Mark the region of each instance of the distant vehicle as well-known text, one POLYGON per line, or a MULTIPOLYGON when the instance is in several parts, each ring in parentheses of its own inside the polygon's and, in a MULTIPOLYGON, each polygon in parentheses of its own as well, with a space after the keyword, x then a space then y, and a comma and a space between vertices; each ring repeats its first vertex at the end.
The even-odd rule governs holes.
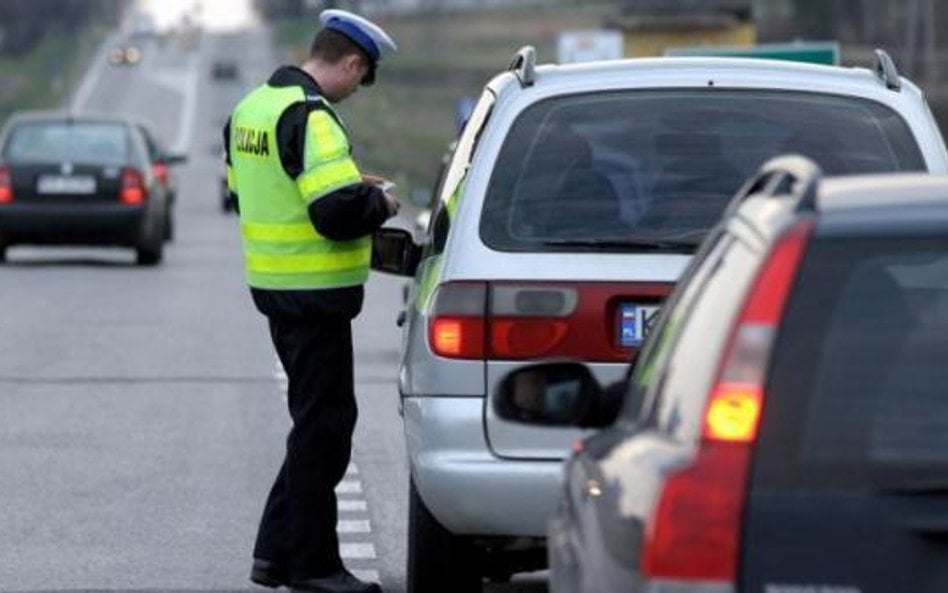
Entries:
POLYGON ((109 54, 109 63, 113 65, 136 65, 140 63, 142 59, 142 51, 137 45, 121 45, 113 48, 109 54))
POLYGON ((603 390, 584 364, 550 363, 519 369, 502 379, 493 399, 497 412, 505 419, 533 424, 603 429, 575 445, 565 468, 559 503, 549 530, 551 593, 834 591, 941 593, 948 590, 944 511, 948 496, 948 400, 948 177, 913 174, 837 177, 820 181, 819 168, 799 156, 771 161, 737 199, 722 223, 707 238, 674 293, 628 378, 603 390))
POLYGON ((217 60, 212 63, 211 75, 214 80, 234 80, 239 78, 239 69, 237 63, 232 60, 217 60))
POLYGON ((162 258, 168 208, 167 189, 154 175, 145 140, 138 127, 127 120, 106 115, 31 112, 13 115, 0 133, 0 260, 5 259, 7 248, 14 245, 80 245, 125 246, 135 249, 139 265, 156 265, 162 258))
POLYGON ((165 240, 169 242, 174 239, 174 206, 178 192, 176 176, 173 171, 174 166, 187 162, 187 156, 183 154, 176 154, 168 152, 161 143, 158 137, 147 123, 140 121, 135 122, 144 139, 151 163, 151 170, 156 180, 164 186, 168 197, 167 202, 166 227, 164 235, 165 240))
POLYGON ((414 245, 408 231, 385 227, 375 236, 374 269, 414 277, 405 312, 398 392, 402 404, 409 470, 408 593, 479 591, 484 578, 498 580, 545 565, 546 525, 555 507, 562 460, 582 433, 575 429, 539 430, 498 417, 487 399, 509 372, 538 360, 567 357, 584 361, 603 384, 619 379, 653 327, 665 300, 706 234, 715 226, 735 192, 764 161, 790 151, 813 157, 830 174, 914 171, 948 173, 946 145, 918 87, 899 77, 887 55, 880 53, 876 71, 753 59, 674 58, 606 61, 564 66, 536 65, 533 48, 523 48, 511 68, 488 83, 455 149, 423 246, 414 245))
POLYGON ((157 32, 154 20, 150 15, 142 13, 137 15, 135 17, 131 32, 131 37, 138 39, 147 39, 155 36, 157 32))

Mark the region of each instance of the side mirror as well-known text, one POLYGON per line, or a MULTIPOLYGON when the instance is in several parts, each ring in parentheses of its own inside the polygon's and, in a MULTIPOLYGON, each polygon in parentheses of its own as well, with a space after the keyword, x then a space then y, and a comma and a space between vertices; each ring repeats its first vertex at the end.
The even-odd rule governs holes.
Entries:
POLYGON ((186 163, 188 160, 188 156, 185 154, 165 154, 163 158, 164 163, 168 165, 178 165, 186 163))
POLYGON ((602 389, 587 367, 581 363, 565 362, 561 363, 548 363, 524 367, 510 373, 502 380, 494 394, 492 401, 496 414, 502 419, 528 424, 554 426, 589 426, 589 421, 599 416, 595 412, 602 395, 602 389))
POLYGON ((414 243, 411 233, 403 229, 391 228, 380 228, 373 237, 371 268, 376 271, 402 276, 413 277, 417 268, 421 255, 421 248, 414 243))

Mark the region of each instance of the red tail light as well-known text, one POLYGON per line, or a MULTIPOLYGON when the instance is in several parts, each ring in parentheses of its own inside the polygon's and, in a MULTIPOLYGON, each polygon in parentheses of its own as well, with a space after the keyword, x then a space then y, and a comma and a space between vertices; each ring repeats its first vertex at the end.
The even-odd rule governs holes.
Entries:
POLYGON ((5 167, 0 167, 0 204, 8 204, 14 202, 14 195, 12 183, 12 176, 9 168, 5 167))
POLYGON ((166 164, 162 163, 152 163, 152 174, 161 185, 166 186, 169 184, 169 168, 166 164))
POLYGON ((771 349, 787 298, 812 230, 812 222, 806 221, 795 226, 778 241, 752 285, 728 342, 706 410, 701 444, 693 462, 666 479, 656 510, 647 529, 642 558, 642 573, 648 578, 664 580, 690 580, 735 582, 739 554, 741 522, 745 501, 751 449, 756 437, 765 394, 764 387, 771 349))
POLYGON ((461 359, 524 360, 550 356, 567 357, 599 362, 627 362, 633 351, 620 345, 617 322, 620 303, 632 301, 656 305, 670 292, 672 285, 667 283, 565 283, 453 282, 442 285, 434 296, 429 327, 429 342, 434 352, 440 356, 461 359))
POLYGON ((120 201, 124 204, 131 205, 140 205, 144 203, 147 193, 143 177, 138 170, 131 168, 125 168, 122 173, 120 197, 120 201))
POLYGON ((480 282, 445 283, 439 287, 433 297, 432 314, 429 326, 429 342, 433 351, 439 356, 460 359, 483 359, 485 355, 485 342, 486 330, 485 325, 487 284, 480 282))

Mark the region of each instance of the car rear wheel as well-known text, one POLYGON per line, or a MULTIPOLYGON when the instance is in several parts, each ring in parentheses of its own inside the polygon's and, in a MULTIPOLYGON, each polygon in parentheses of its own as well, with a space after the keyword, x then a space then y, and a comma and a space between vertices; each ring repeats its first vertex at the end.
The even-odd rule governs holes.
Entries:
POLYGON ((166 216, 164 228, 164 237, 163 237, 166 242, 172 242, 174 238, 174 223, 173 218, 170 212, 166 216))
POLYGON ((160 263, 163 257, 164 234, 166 229, 166 222, 163 220, 149 220, 144 227, 140 241, 136 247, 137 257, 137 265, 152 266, 160 263))
POLYGON ((407 568, 407 593, 441 593, 448 591, 455 593, 479 593, 482 589, 482 580, 478 570, 478 550, 473 544, 453 534, 440 524, 427 508, 418 493, 413 481, 411 480, 409 498, 408 551, 407 568))

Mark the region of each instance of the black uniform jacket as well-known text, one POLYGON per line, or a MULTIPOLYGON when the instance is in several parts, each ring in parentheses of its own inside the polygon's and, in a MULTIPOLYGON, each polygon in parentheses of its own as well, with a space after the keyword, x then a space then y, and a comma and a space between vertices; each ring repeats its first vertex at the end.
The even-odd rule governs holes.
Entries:
MULTIPOLYGON (((355 184, 335 191, 314 201, 309 207, 309 216, 317 232, 332 240, 349 240, 371 234, 381 226, 389 216, 384 195, 378 187, 368 184, 355 184)), ((267 84, 274 87, 301 86, 307 97, 307 101, 295 104, 286 110, 277 124, 277 140, 281 162, 287 173, 294 179, 303 172, 305 128, 309 113, 317 109, 327 109, 316 81, 303 70, 293 66, 282 66, 272 75, 267 84)), ((270 290, 251 288, 254 304, 266 316, 291 317, 309 317, 323 315, 343 315, 351 318, 358 314, 362 306, 364 291, 361 285, 347 288, 312 290, 270 290)), ((224 127, 224 144, 230 166, 230 120, 224 127)), ((239 210, 239 196, 234 196, 237 205, 239 210)))

